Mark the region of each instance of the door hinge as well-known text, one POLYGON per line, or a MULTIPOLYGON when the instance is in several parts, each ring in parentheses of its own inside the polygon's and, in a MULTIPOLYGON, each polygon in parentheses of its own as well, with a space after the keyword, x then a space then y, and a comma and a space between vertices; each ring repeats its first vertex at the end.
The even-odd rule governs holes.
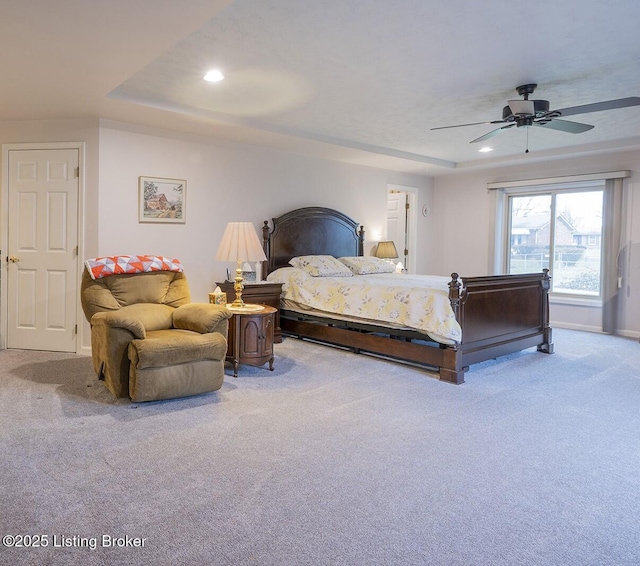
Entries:
POLYGON ((406 202, 405 205, 405 209, 408 210, 409 210, 410 206, 409 202, 406 202))
POLYGON ((80 177, 80 168, 78 165, 75 169, 75 177, 78 178, 80 177))
POLYGON ((73 250, 74 257, 77 257, 79 253, 79 249, 78 245, 76 245, 73 250))
POLYGON ((78 332, 78 326, 79 325, 75 324, 74 329, 74 334, 76 334, 77 336, 78 332))

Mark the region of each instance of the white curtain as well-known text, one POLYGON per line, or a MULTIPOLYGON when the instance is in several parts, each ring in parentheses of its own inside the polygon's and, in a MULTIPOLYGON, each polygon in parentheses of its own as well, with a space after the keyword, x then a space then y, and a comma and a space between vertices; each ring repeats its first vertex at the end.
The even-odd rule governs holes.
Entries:
POLYGON ((606 179, 604 195, 603 217, 603 282, 602 331, 608 333, 615 333, 617 326, 618 299, 619 289, 618 281, 621 276, 619 261, 622 245, 622 213, 623 191, 623 178, 606 179))

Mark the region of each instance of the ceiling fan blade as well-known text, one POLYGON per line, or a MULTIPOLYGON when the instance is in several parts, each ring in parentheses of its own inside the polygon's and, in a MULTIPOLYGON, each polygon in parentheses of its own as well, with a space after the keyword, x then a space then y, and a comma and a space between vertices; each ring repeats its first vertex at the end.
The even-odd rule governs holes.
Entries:
POLYGON ((482 136, 471 141, 470 143, 476 143, 484 141, 496 135, 502 131, 512 127, 516 124, 512 123, 507 125, 500 128, 494 130, 482 136))
POLYGON ((558 112, 562 117, 579 114, 616 109, 640 105, 640 97, 630 97, 619 99, 601 102, 571 107, 555 110, 554 112, 558 112))
POLYGON ((546 123, 534 122, 534 125, 550 129, 576 134, 585 132, 594 128, 595 126, 576 122, 557 119, 554 119, 546 123))
POLYGON ((461 124, 439 127, 431 128, 431 130, 439 130, 444 129, 461 127, 479 125, 497 124, 506 123, 504 120, 498 120, 494 121, 488 121, 476 123, 461 124))

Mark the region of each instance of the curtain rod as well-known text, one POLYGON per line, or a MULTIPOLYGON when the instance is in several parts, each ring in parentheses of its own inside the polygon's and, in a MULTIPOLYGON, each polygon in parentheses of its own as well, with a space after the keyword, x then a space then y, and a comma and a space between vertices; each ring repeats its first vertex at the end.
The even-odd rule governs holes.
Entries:
POLYGON ((526 180, 522 180, 506 181, 487 183, 487 189, 492 190, 515 187, 522 187, 540 185, 567 183, 587 181, 612 179, 621 178, 627 178, 631 176, 631 172, 627 170, 597 173, 564 176, 526 180))

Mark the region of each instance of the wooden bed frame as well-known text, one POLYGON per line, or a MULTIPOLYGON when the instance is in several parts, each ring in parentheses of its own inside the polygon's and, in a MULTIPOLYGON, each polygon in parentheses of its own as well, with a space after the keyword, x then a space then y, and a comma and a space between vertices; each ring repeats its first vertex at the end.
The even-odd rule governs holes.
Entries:
MULTIPOLYGON (((368 352, 430 367, 437 371, 441 380, 457 384, 463 383, 469 365, 532 347, 542 352, 553 353, 552 330, 549 325, 548 291, 550 282, 547 268, 541 274, 505 275, 466 278, 453 273, 449 286, 449 297, 456 317, 462 328, 462 343, 455 345, 445 345, 434 342, 419 332, 394 329, 382 326, 350 322, 281 310, 280 322, 283 333, 349 348, 355 352, 368 352)), ((318 207, 306 207, 289 212, 273 220, 273 229, 266 220, 263 227, 263 242, 267 258, 265 275, 281 267, 287 266, 290 259, 295 256, 328 254, 337 257, 363 255, 364 230, 356 221, 333 209, 318 207)))

